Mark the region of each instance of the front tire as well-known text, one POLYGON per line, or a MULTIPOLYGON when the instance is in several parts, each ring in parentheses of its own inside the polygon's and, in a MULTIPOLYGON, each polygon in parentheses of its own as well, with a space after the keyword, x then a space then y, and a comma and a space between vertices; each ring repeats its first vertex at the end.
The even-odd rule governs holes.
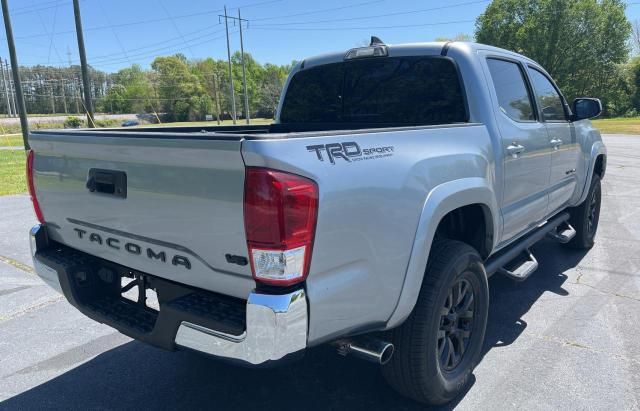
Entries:
POLYGON ((601 204, 601 181, 599 176, 594 174, 586 200, 577 207, 570 209, 570 217, 569 221, 576 231, 576 235, 567 245, 572 248, 579 249, 589 249, 593 247, 598 226, 601 204))
POLYGON ((482 259, 476 250, 463 242, 444 239, 439 239, 434 242, 417 303, 411 315, 402 325, 391 332, 391 338, 396 348, 396 352, 388 363, 383 366, 383 374, 391 386, 401 394, 423 403, 432 404, 442 404, 450 401, 466 388, 473 370, 480 360, 487 320, 489 297, 487 278, 482 259))

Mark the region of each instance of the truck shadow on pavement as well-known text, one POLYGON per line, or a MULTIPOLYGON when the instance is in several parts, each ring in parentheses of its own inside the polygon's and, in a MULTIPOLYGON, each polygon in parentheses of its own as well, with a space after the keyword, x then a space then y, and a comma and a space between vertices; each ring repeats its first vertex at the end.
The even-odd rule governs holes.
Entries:
POLYGON ((544 240, 533 246, 532 251, 539 263, 539 269, 523 282, 518 282, 498 274, 494 275, 489 281, 490 295, 489 317, 485 339, 484 351, 485 355, 491 349, 509 345, 516 341, 528 325, 522 318, 546 291, 561 297, 570 295, 562 286, 567 279, 566 271, 577 266, 586 254, 586 250, 574 250, 550 240, 544 240))
MULTIPOLYGON (((322 410, 332 409, 395 410, 423 410, 427 407, 401 397, 387 386, 377 366, 353 359, 340 357, 329 347, 321 347, 310 350, 302 360, 276 368, 266 369, 249 369, 239 367, 186 351, 171 353, 134 341, 105 352, 85 363, 51 380, 12 398, 0 404, 0 409, 193 409, 247 410, 260 409, 287 409, 322 410)), ((484 354, 494 348, 512 344, 527 326, 521 318, 546 291, 562 296, 569 295, 562 287, 567 278, 564 271, 575 266, 586 253, 572 251, 551 242, 541 242, 534 250, 540 264, 539 270, 523 284, 495 275, 490 281, 491 304, 484 354)), ((443 409, 453 409, 464 397, 468 391, 443 409)), ((473 389, 473 380, 469 390, 473 389)))

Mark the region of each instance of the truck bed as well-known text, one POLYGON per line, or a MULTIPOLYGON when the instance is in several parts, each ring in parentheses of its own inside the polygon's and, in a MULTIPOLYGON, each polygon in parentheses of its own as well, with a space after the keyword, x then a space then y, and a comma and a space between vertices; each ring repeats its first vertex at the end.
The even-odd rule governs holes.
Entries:
POLYGON ((244 138, 250 140, 282 138, 298 138, 330 135, 404 130, 436 128, 462 126, 472 124, 464 121, 464 123, 437 124, 363 123, 311 123, 289 124, 274 123, 267 125, 197 126, 182 126, 170 127, 160 126, 121 128, 67 129, 56 129, 31 131, 30 134, 36 136, 44 135, 67 136, 121 137, 135 138, 188 139, 210 139, 239 140, 244 138))

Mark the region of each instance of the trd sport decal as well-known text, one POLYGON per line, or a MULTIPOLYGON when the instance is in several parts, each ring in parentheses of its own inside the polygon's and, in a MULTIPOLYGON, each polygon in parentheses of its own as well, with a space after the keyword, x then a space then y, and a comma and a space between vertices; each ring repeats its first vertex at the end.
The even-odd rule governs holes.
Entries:
POLYGON ((325 157, 328 158, 331 164, 335 164, 336 159, 342 159, 347 162, 367 160, 388 157, 392 156, 394 152, 394 146, 384 146, 361 149, 359 145, 355 142, 345 142, 341 143, 332 143, 324 145, 311 145, 306 147, 309 152, 315 152, 319 161, 324 161, 325 157))

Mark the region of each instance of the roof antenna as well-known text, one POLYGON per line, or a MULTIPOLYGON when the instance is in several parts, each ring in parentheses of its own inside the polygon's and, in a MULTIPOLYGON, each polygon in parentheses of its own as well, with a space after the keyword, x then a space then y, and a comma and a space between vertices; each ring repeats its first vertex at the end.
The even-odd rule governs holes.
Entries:
POLYGON ((380 45, 384 45, 384 43, 381 39, 376 36, 371 36, 371 39, 370 46, 380 45))

